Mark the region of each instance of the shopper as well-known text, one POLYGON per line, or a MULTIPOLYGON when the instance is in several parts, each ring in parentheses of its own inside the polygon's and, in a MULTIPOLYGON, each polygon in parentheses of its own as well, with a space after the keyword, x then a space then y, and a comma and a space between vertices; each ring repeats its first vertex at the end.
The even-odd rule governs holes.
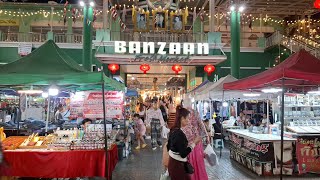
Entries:
POLYGON ((195 138, 193 142, 189 143, 185 133, 180 129, 189 125, 189 117, 190 113, 187 109, 183 108, 180 106, 177 107, 177 111, 176 120, 174 126, 171 130, 170 133, 167 147, 169 151, 169 158, 168 169, 171 180, 190 180, 191 178, 190 174, 188 174, 185 168, 187 164, 187 156, 189 155, 196 145, 200 143, 201 139, 199 136, 195 138))
POLYGON ((160 100, 160 110, 161 110, 164 121, 167 123, 168 119, 168 111, 163 100, 160 100))
POLYGON ((138 142, 138 146, 134 149, 139 150, 140 148, 140 147, 144 148, 148 145, 145 142, 144 137, 146 132, 146 128, 139 114, 134 114, 133 118, 134 120, 135 126, 134 126, 136 137, 138 142), (143 144, 141 145, 141 141, 143 144))
POLYGON ((160 147, 161 149, 162 145, 161 130, 165 124, 161 111, 158 107, 157 100, 158 99, 153 99, 152 102, 152 108, 149 109, 146 114, 146 119, 145 124, 151 128, 151 142, 152 148, 154 151, 157 147, 156 146, 157 143, 160 147))
MULTIPOLYGON (((184 133, 186 136, 189 143, 189 146, 194 142, 197 137, 202 137, 206 138, 206 144, 210 143, 210 139, 207 132, 204 124, 200 117, 199 113, 197 111, 190 108, 189 110, 190 112, 190 120, 188 125, 184 127, 180 128, 184 133)), ((206 171, 204 160, 204 153, 202 141, 201 141, 188 156, 190 162, 194 168, 195 169, 193 174, 191 175, 191 179, 194 180, 208 180, 208 177, 206 171)))
POLYGON ((143 122, 144 122, 145 118, 145 107, 143 103, 141 103, 140 102, 139 107, 138 111, 139 109, 138 113, 139 111, 139 115, 143 122))
POLYGON ((57 110, 55 114, 55 122, 59 122, 59 121, 63 120, 63 114, 62 116, 63 108, 63 107, 60 103, 57 108, 57 110))
POLYGON ((236 120, 238 120, 236 122, 237 126, 241 126, 239 127, 246 129, 246 123, 247 125, 246 118, 246 117, 244 113, 242 111, 239 116, 238 116, 236 120))
POLYGON ((211 125, 209 119, 205 119, 204 122, 205 127, 208 135, 209 139, 210 142, 208 143, 211 143, 211 139, 213 134, 213 129, 212 131, 213 127, 212 129, 212 123, 211 125))

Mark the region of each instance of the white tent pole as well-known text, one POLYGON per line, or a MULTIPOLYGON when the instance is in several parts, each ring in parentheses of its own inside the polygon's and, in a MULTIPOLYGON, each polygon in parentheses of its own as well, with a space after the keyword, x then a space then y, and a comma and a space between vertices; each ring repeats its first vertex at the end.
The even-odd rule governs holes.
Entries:
POLYGON ((267 114, 266 112, 267 118, 267 127, 269 127, 269 99, 267 99, 267 114))
POLYGON ((48 125, 50 114, 50 96, 48 96, 48 101, 47 114, 46 122, 45 131, 47 134, 48 130, 48 125))

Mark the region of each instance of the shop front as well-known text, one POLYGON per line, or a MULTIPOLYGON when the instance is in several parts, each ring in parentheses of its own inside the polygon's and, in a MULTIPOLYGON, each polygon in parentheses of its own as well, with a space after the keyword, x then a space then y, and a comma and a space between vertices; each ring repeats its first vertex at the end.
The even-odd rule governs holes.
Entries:
MULTIPOLYGON (((272 103, 273 111, 272 115, 275 121, 273 125, 268 125, 251 126, 246 130, 229 130, 232 140, 232 146, 237 148, 231 148, 232 157, 238 158, 234 154, 235 149, 240 152, 247 148, 245 143, 254 140, 260 151, 262 146, 273 147, 274 161, 267 162, 272 159, 259 159, 263 164, 270 163, 270 165, 262 165, 262 171, 258 171, 258 175, 286 175, 312 173, 320 173, 319 168, 317 168, 318 158, 318 136, 320 133, 318 126, 320 117, 318 108, 319 104, 319 94, 318 87, 320 83, 319 74, 319 60, 304 50, 301 50, 290 57, 285 61, 273 68, 261 73, 248 78, 224 84, 224 88, 225 92, 236 90, 248 91, 252 94, 269 94, 271 97, 277 95, 279 98, 269 99, 272 103), (264 141, 272 144, 259 144, 264 141), (238 146, 233 145, 238 142, 238 146)), ((237 160, 247 166, 246 161, 241 161, 237 160)))

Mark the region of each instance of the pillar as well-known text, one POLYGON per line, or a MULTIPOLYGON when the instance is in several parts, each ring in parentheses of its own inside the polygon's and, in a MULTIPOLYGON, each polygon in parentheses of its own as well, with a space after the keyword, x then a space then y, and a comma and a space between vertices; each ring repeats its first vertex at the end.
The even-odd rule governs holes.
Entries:
POLYGON ((108 5, 109 7, 108 1, 110 0, 103 0, 103 29, 105 30, 109 28, 108 15, 108 5))
POLYGON ((210 0, 209 3, 209 30, 210 32, 214 32, 215 30, 215 0, 210 0))
POLYGON ((82 62, 83 66, 87 71, 91 71, 92 61, 92 30, 93 12, 93 8, 87 5, 85 5, 83 9, 84 20, 83 31, 83 51, 82 62))
POLYGON ((67 15, 67 43, 74 43, 73 32, 73 27, 72 29, 73 23, 71 8, 71 6, 70 4, 67 10, 66 17, 67 15))
POLYGON ((231 14, 231 75, 236 78, 239 79, 239 74, 240 68, 239 64, 240 46, 240 12, 236 11, 232 11, 231 14))

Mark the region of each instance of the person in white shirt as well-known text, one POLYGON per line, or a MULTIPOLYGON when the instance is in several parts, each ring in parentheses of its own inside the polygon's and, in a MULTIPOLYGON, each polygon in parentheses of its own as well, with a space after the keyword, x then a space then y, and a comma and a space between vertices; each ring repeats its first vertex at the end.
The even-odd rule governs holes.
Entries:
POLYGON ((265 114, 263 114, 263 118, 260 126, 266 127, 268 122, 267 115, 265 114))
POLYGON ((146 113, 146 117, 145 124, 151 128, 151 142, 152 148, 154 151, 157 147, 156 146, 157 143, 160 147, 160 148, 162 147, 161 132, 162 127, 165 125, 161 110, 158 108, 158 104, 157 99, 153 99, 152 102, 152 106, 146 113))

